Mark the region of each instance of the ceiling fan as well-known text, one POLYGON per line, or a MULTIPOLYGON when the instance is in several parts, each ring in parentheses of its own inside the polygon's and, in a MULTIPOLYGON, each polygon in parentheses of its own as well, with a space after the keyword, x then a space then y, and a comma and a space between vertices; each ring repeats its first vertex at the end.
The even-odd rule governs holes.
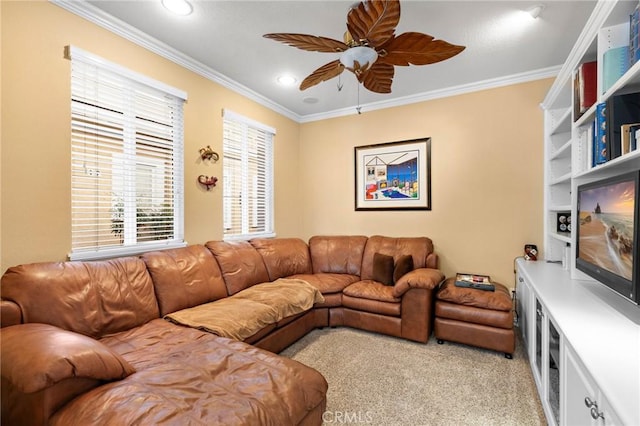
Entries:
POLYGON ((347 30, 344 35, 344 42, 325 37, 291 33, 276 33, 264 34, 265 38, 272 39, 303 50, 333 53, 341 53, 340 58, 324 65, 314 71, 301 82, 300 91, 340 75, 345 68, 354 73, 359 82, 370 91, 380 93, 391 93, 391 87, 394 74, 394 66, 427 65, 448 59, 460 53, 466 47, 454 45, 442 40, 436 40, 431 35, 415 32, 409 32, 396 36, 395 30, 400 18, 400 0, 365 0, 350 9, 347 15, 347 30))

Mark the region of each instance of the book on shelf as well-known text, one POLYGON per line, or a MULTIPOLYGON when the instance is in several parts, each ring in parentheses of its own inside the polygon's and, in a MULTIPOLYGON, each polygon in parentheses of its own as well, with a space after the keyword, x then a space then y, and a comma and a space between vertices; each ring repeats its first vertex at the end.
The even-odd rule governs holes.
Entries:
POLYGON ((596 60, 591 62, 583 63, 578 68, 577 76, 578 82, 578 111, 580 115, 587 111, 596 101, 597 93, 597 64, 596 60))
POLYGON ((461 287, 478 289, 488 291, 495 291, 495 285, 491 281, 490 276, 477 274, 457 273, 456 276, 455 286, 461 287))
POLYGON ((621 46, 623 47, 613 48, 606 51, 603 56, 603 63, 602 67, 603 71, 602 82, 602 92, 605 93, 629 68, 629 46, 621 46))
POLYGON ((623 155, 628 153, 635 149, 636 143, 633 144, 633 149, 631 142, 633 138, 635 143, 635 140, 637 131, 640 130, 640 123, 633 123, 629 124, 623 124, 621 127, 621 154, 623 155))
POLYGON ((594 161, 594 157, 593 153, 595 125, 595 120, 593 120, 590 125, 587 126, 585 132, 586 145, 587 149, 585 151, 586 155, 582 164, 582 170, 578 171, 586 171, 595 166, 594 161))
POLYGON ((607 161, 606 148, 606 103, 599 103, 596 107, 596 115, 594 123, 594 130, 593 151, 592 155, 593 161, 593 166, 599 165, 604 163, 607 161))
POLYGON ((640 93, 632 93, 628 94, 613 96, 606 101, 605 115, 606 119, 606 153, 607 161, 614 159, 622 155, 622 125, 640 123, 640 93))
POLYGON ((635 138, 632 138, 630 142, 630 151, 632 151, 636 150, 640 141, 640 129, 637 129, 635 133, 635 138))
POLYGON ((629 65, 630 67, 640 60, 640 3, 635 6, 634 11, 630 14, 629 35, 629 65))

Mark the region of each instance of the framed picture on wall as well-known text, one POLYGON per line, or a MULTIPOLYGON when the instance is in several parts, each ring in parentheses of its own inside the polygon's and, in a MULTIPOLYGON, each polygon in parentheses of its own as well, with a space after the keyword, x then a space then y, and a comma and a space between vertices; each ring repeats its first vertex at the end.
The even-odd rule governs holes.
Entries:
POLYGON ((354 147, 355 167, 355 211, 378 210, 431 210, 431 138, 419 139, 354 147))

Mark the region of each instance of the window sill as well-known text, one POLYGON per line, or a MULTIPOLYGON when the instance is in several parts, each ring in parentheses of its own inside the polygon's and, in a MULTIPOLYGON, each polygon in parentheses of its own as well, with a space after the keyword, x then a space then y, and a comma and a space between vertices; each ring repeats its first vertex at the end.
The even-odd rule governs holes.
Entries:
POLYGON ((188 245, 185 241, 176 241, 172 242, 152 243, 123 247, 98 249, 78 250, 71 252, 68 256, 70 261, 85 261, 107 259, 112 258, 138 255, 146 252, 171 249, 185 247, 188 245))

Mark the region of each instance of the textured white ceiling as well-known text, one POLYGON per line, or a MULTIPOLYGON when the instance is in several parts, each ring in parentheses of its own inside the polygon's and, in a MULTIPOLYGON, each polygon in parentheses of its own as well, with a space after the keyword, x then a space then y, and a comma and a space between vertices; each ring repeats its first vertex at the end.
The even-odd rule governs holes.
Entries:
POLYGON ((302 51, 262 37, 264 33, 287 32, 320 35, 341 40, 346 28, 346 15, 353 1, 192 1, 194 13, 186 17, 173 16, 162 7, 160 1, 98 1, 88 2, 116 19, 111 25, 128 24, 197 61, 219 74, 271 101, 302 119, 355 107, 360 102, 364 111, 378 103, 400 102, 454 88, 474 87, 473 83, 533 75, 548 75, 564 62, 595 5, 595 1, 544 1, 545 7, 537 20, 527 19, 521 12, 541 2, 535 1, 402 1, 400 22, 395 34, 411 31, 423 32, 454 44, 467 46, 462 53, 446 61, 426 66, 397 67, 391 93, 386 95, 372 93, 359 86, 353 74, 346 72, 341 75, 342 91, 337 90, 337 78, 301 92, 297 87, 283 87, 275 82, 282 73, 292 74, 300 82, 318 67, 339 57, 335 54, 302 51), (305 102, 305 97, 318 99, 314 104, 305 102))

